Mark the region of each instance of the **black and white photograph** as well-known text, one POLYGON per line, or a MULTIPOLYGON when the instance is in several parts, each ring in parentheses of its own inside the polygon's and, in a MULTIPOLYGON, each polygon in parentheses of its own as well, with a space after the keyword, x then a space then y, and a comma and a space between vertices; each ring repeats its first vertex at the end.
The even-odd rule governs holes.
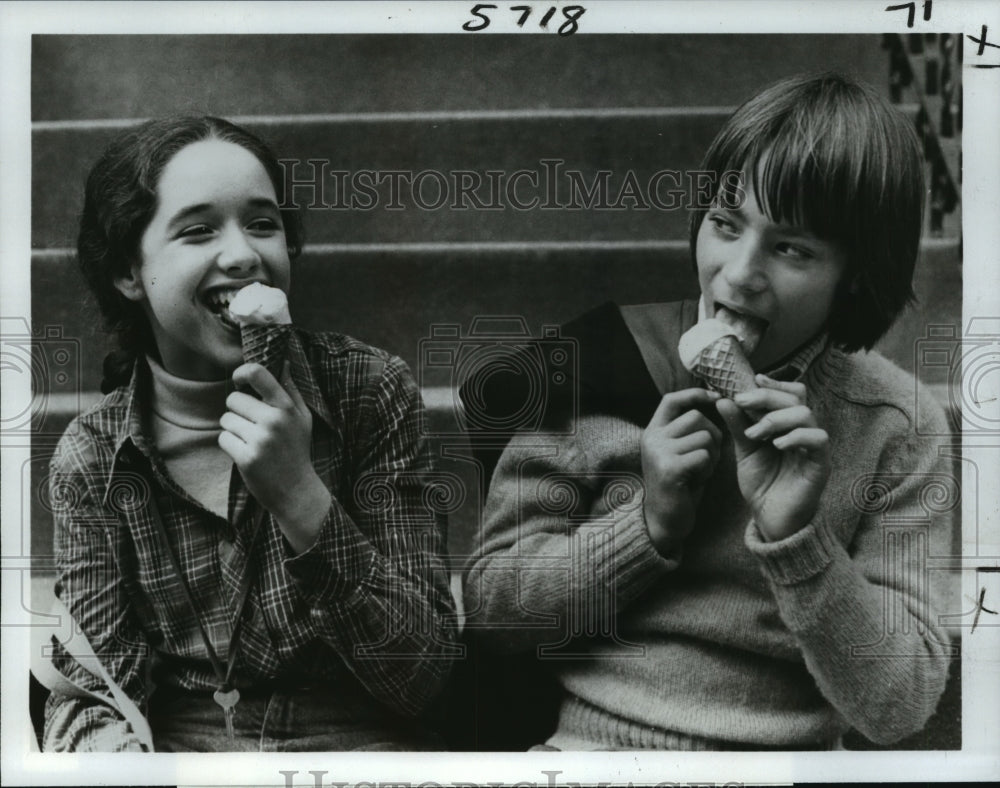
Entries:
POLYGON ((2 765, 6 785, 521 786, 991 781, 1000 778, 1000 145, 1000 9, 987 2, 794 2, 790 0, 451 2, 0 3, 0 337, 2 356, 2 765))

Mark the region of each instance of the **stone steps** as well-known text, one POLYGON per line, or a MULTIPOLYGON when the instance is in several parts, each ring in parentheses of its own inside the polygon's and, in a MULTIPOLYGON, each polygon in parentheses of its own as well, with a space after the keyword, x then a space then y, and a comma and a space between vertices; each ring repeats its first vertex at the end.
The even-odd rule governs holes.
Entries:
POLYGON ((852 72, 887 92, 888 60, 878 35, 627 35, 582 35, 560 38, 548 36, 370 35, 311 36, 307 35, 193 36, 162 35, 35 35, 31 60, 46 67, 33 69, 31 119, 45 121, 139 118, 178 112, 232 116, 261 116, 342 113, 508 110, 537 108, 671 107, 737 104, 768 82, 792 73, 834 68, 852 72))

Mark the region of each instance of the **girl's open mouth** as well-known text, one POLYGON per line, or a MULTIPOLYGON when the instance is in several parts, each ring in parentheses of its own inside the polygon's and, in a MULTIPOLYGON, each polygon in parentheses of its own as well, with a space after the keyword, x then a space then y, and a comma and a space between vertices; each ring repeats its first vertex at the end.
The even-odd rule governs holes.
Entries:
POLYGON ((215 314, 227 329, 239 331, 241 325, 233 318, 228 307, 240 288, 219 288, 210 291, 206 294, 203 300, 208 309, 215 314))

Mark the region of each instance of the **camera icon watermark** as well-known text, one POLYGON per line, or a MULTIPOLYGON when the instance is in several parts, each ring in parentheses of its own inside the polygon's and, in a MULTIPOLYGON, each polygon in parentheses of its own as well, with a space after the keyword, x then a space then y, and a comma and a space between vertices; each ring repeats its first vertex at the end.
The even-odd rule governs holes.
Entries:
POLYGON ((0 366, 7 408, 0 422, 0 431, 5 436, 59 437, 67 426, 57 415, 69 412, 75 415, 81 410, 81 356, 79 340, 64 336, 61 326, 48 326, 33 334, 27 320, 20 317, 1 317, 0 322, 0 366), (31 388, 24 388, 25 380, 31 388))
POLYGON ((927 387, 922 391, 918 386, 916 399, 918 431, 922 434, 948 434, 929 431, 921 412, 929 407, 928 397, 936 395, 948 405, 958 430, 980 434, 1000 434, 1000 317, 974 317, 969 322, 964 335, 960 335, 958 326, 951 324, 936 324, 927 326, 927 335, 915 342, 915 366, 927 387))
POLYGON ((447 392, 441 401, 449 404, 452 418, 439 420, 428 432, 439 435, 467 434, 494 437, 509 437, 518 433, 544 432, 569 433, 573 431, 578 410, 578 344, 576 339, 562 336, 558 326, 543 325, 540 336, 532 337, 524 318, 517 316, 481 316, 473 319, 466 334, 458 324, 436 324, 431 327, 430 336, 419 342, 419 374, 421 390, 447 392))

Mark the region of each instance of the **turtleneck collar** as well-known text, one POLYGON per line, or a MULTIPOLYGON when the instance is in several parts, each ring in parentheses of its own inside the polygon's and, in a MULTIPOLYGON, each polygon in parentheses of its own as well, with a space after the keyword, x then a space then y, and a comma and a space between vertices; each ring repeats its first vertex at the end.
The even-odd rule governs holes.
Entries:
POLYGON ((189 380, 177 377, 167 371, 154 359, 147 355, 146 360, 151 371, 152 389, 152 409, 155 414, 169 423, 179 427, 195 430, 218 430, 220 418, 226 410, 225 400, 233 385, 228 379, 207 382, 189 380))

